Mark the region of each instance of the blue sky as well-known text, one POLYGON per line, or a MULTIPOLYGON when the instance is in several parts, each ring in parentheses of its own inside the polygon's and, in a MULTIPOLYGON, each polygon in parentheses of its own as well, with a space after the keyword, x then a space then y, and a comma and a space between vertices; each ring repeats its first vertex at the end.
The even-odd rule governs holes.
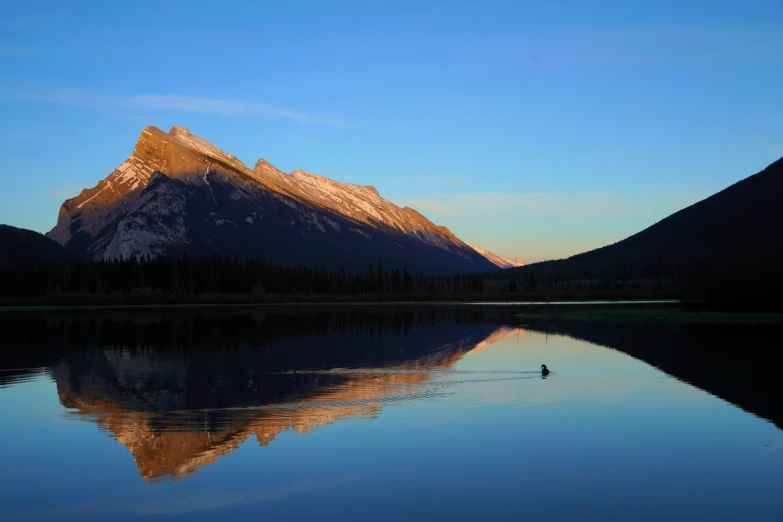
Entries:
POLYGON ((783 1, 587 1, 467 1, 176 2, 32 2, 6 2, 0 12, 0 155, 3 165, 0 222, 47 232, 54 225, 61 202, 105 177, 129 155, 143 125, 183 125, 251 165, 262 156, 285 172, 300 168, 341 181, 374 185, 386 199, 416 208, 463 239, 503 255, 530 261, 561 257, 616 241, 765 167, 783 155, 783 1))

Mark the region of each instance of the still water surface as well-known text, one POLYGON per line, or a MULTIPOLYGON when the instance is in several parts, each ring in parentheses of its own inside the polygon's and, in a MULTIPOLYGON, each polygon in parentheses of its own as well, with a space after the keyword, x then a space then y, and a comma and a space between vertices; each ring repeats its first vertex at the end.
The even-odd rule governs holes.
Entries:
POLYGON ((783 418, 777 398, 780 357, 768 355, 783 337, 780 327, 666 327, 520 323, 512 308, 438 308, 320 309, 308 312, 210 311, 78 315, 8 316, 0 318, 0 506, 3 520, 525 520, 783 520, 783 418), (553 371, 545 380, 538 371, 542 363, 553 371))

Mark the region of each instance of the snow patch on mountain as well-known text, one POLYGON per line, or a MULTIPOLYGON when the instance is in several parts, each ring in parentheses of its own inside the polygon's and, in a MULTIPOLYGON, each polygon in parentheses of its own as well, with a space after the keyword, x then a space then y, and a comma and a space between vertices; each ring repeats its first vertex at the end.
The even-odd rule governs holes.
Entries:
POLYGON ((502 269, 522 266, 525 264, 519 259, 513 259, 504 258, 486 250, 474 244, 469 244, 467 245, 480 254, 493 264, 502 269))
POLYGON ((349 228, 349 230, 358 234, 368 239, 372 239, 372 234, 362 229, 358 228, 349 228))

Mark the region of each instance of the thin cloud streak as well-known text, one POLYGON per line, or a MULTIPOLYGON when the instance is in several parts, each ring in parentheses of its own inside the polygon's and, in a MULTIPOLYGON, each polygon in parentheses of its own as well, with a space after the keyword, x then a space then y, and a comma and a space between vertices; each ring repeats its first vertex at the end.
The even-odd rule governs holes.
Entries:
POLYGON ((630 203, 620 194, 608 191, 604 191, 577 195, 548 193, 490 193, 468 194, 434 194, 420 198, 407 200, 401 203, 423 211, 452 216, 469 216, 489 220, 497 220, 499 215, 512 211, 539 214, 557 215, 578 218, 595 218, 627 212, 631 207, 630 203))
POLYGON ((74 197, 79 194, 79 189, 71 189, 64 188, 60 189, 54 189, 42 192, 35 193, 33 197, 45 199, 66 200, 74 197))
POLYGON ((60 187, 56 187, 52 188, 32 194, 33 197, 41 199, 53 199, 61 201, 72 198, 79 194, 80 189, 76 188, 68 181, 63 181, 60 187))
POLYGON ((394 202, 414 207, 434 221, 448 226, 463 239, 506 257, 523 259, 528 263, 549 259, 562 258, 618 241, 703 198, 703 194, 648 190, 642 193, 621 193, 613 191, 595 191, 578 194, 572 193, 494 193, 422 194, 408 200, 394 202), (605 230, 608 222, 610 230, 605 230))
POLYGON ((228 117, 272 117, 291 120, 302 124, 323 125, 335 127, 341 127, 352 126, 342 120, 304 112, 291 110, 259 103, 192 97, 164 95, 142 95, 129 98, 126 103, 132 108, 210 114, 228 117))
POLYGON ((283 119, 306 125, 328 126, 338 128, 357 128, 358 124, 339 118, 253 102, 173 95, 153 95, 115 96, 72 90, 54 90, 21 94, 15 93, 4 95, 6 99, 24 101, 44 102, 98 111, 110 109, 124 109, 132 111, 152 111, 193 113, 238 118, 272 118, 283 119))
POLYGON ((421 212, 431 212, 436 214, 453 216, 458 215, 465 215, 459 209, 451 208, 444 204, 433 201, 413 199, 415 200, 407 200, 400 203, 401 206, 407 206, 421 212))

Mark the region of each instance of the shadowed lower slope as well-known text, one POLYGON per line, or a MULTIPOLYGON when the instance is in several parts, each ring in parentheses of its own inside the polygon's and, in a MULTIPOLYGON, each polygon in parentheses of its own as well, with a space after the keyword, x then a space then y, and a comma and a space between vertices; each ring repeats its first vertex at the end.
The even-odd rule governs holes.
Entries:
POLYGON ((68 264, 79 260, 77 255, 46 236, 30 230, 22 229, 6 225, 0 225, 0 269, 18 267, 28 262, 68 264))

